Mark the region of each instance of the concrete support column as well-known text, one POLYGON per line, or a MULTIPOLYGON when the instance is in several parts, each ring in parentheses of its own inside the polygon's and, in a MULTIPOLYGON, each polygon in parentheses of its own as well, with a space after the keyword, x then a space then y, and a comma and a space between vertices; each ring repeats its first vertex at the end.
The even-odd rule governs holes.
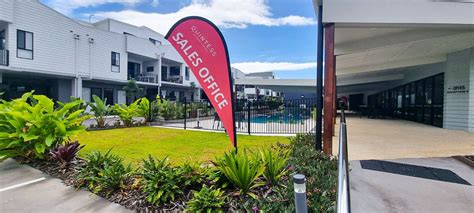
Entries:
POLYGON ((160 57, 157 64, 157 69, 154 69, 158 71, 157 72, 156 74, 158 75, 158 84, 160 88, 162 84, 161 74, 162 72, 162 57, 160 57))
POLYGON ((181 63, 180 74, 183 80, 183 83, 186 82, 185 75, 185 71, 186 65, 184 62, 182 65, 181 63))
POLYGON ((333 23, 329 23, 324 26, 325 40, 325 45, 324 43, 325 50, 324 83, 324 120, 323 127, 324 125, 323 134, 323 152, 329 155, 333 154, 332 153, 332 139, 334 131, 334 116, 335 118, 334 109, 335 81, 335 73, 334 40, 334 36, 335 28, 333 23))
POLYGON ((82 98, 82 79, 81 77, 77 77, 72 80, 72 87, 71 89, 73 98, 74 97, 83 99, 82 98))
POLYGON ((446 65, 444 88, 443 127, 449 129, 453 129, 467 131, 474 131, 474 92, 471 90, 474 89, 474 48, 472 48, 448 54, 446 65))

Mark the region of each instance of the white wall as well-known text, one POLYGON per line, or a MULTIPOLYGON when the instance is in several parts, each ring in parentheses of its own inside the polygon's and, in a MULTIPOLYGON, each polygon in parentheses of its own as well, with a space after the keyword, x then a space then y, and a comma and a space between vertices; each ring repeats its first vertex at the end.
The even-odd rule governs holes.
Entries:
POLYGON ((472 48, 456 52, 448 55, 447 66, 445 77, 445 81, 444 112, 444 127, 450 129, 454 129, 468 131, 466 130, 473 131, 474 125, 474 96, 471 90, 474 86, 473 75, 474 77, 474 48, 472 48), (465 86, 470 93, 454 93, 450 92, 454 86, 465 86))
POLYGON ((0 2, 0 19, 1 21, 12 22, 13 20, 13 15, 14 1, 8 0, 3 0, 1 1, 0 2))
POLYGON ((69 76, 75 76, 76 70, 81 76, 88 77, 92 68, 93 79, 99 79, 121 81, 126 81, 127 77, 127 72, 126 68, 127 60, 127 55, 125 49, 125 37, 120 34, 108 32, 80 24, 36 1, 15 1, 14 8, 14 18, 13 23, 9 25, 8 36, 8 48, 10 51, 10 67, 19 70, 69 76), (32 32, 34 35, 34 56, 33 60, 16 58, 16 37, 17 29, 32 32), (121 59, 120 73, 111 72, 111 50, 120 53, 121 59), (73 37, 73 33, 80 35, 80 39, 76 41, 73 37), (94 38, 94 42, 92 45, 88 42, 88 38, 94 38))

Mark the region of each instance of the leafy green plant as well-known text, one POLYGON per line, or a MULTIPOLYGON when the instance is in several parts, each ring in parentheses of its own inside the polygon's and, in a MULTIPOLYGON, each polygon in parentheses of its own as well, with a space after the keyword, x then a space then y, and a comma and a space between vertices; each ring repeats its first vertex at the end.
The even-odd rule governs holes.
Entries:
POLYGON ((76 157, 78 152, 85 146, 83 145, 81 146, 78 141, 72 142, 68 141, 63 144, 59 144, 54 148, 51 151, 52 157, 60 163, 65 166, 66 166, 76 157))
POLYGON ((146 97, 142 97, 144 98, 141 98, 136 101, 138 110, 138 115, 142 117, 144 117, 146 122, 150 122, 154 120, 159 116, 159 112, 158 103, 159 99, 157 99, 153 101, 150 102, 146 97))
POLYGON ((149 155, 147 160, 143 160, 142 168, 142 174, 144 182, 143 190, 147 195, 147 201, 153 204, 160 204, 175 200, 177 196, 182 196, 188 188, 201 182, 201 179, 199 175, 191 165, 176 167, 171 167, 167 157, 158 160, 149 155))
POLYGON ((193 198, 187 202, 188 210, 192 212, 205 212, 209 213, 214 212, 222 212, 222 207, 224 206, 226 197, 225 198, 224 193, 220 188, 214 189, 212 186, 210 187, 203 185, 200 191, 193 191, 193 198))
POLYGON ((110 149, 107 153, 103 154, 99 152, 95 151, 90 154, 86 156, 87 163, 84 168, 81 169, 79 173, 78 178, 87 188, 96 193, 105 191, 105 192, 109 193, 117 189, 122 188, 127 180, 131 175, 131 165, 124 166, 122 158, 112 154, 110 149))
POLYGON ((249 153, 245 150, 246 151, 237 153, 233 152, 225 153, 223 158, 217 160, 217 167, 235 187, 239 188, 241 194, 247 194, 253 197, 257 196, 249 191, 256 187, 264 185, 262 183, 257 181, 257 178, 261 176, 265 170, 265 166, 260 160, 253 156, 249 157, 249 153))
POLYGON ((92 96, 92 97, 94 101, 92 104, 92 101, 89 105, 97 123, 97 127, 102 128, 104 128, 106 124, 106 116, 109 115, 110 111, 110 105, 106 104, 107 100, 107 98, 106 98, 103 100, 97 96, 95 95, 92 96))
POLYGON ((156 160, 149 155, 148 160, 143 160, 143 170, 144 186, 143 190, 147 195, 147 201, 153 204, 158 204, 162 202, 167 202, 171 200, 174 200, 177 195, 182 195, 184 193, 180 185, 181 179, 180 174, 178 173, 169 165, 168 158, 166 157, 160 160, 156 160))
POLYGON ((165 120, 178 119, 183 117, 184 113, 183 105, 179 103, 168 101, 169 100, 158 99, 157 102, 160 114, 165 120))
POLYGON ((81 125, 83 121, 89 118, 89 116, 80 116, 83 110, 70 111, 74 108, 83 103, 80 99, 63 105, 55 109, 54 102, 50 99, 43 95, 33 95, 33 91, 25 94, 20 98, 16 99, 9 102, 4 100, 0 101, 0 161, 11 157, 20 155, 30 157, 33 155, 39 158, 43 158, 45 152, 48 151, 67 138, 85 131, 85 127, 81 125))
POLYGON ((124 104, 115 104, 113 108, 114 112, 116 112, 126 127, 130 127, 133 126, 134 123, 133 118, 134 117, 138 115, 138 109, 137 102, 134 102, 128 106, 124 104))
POLYGON ((268 183, 272 185, 276 185, 282 176, 286 174, 287 170, 285 169, 289 155, 289 150, 285 150, 280 148, 281 149, 262 149, 260 152, 261 159, 265 166, 265 170, 263 174, 264 177, 268 183))
POLYGON ((306 180, 308 207, 313 212, 334 212, 336 202, 337 164, 337 159, 328 156, 322 152, 315 149, 314 144, 314 134, 300 134, 291 139, 291 151, 287 163, 289 173, 287 178, 281 178, 276 186, 272 188, 272 193, 259 199, 249 199, 244 202, 240 202, 240 208, 245 209, 250 209, 256 206, 261 210, 265 212, 295 212, 294 202, 289 198, 293 196, 293 184, 291 179, 291 175, 297 173, 305 174, 306 180))
MULTIPOLYGON (((70 113, 72 113, 76 111, 81 110, 85 111, 88 105, 88 104, 82 101, 80 102, 81 103, 70 109, 69 110, 70 113)), ((77 97, 71 96, 69 100, 69 102, 72 102, 78 101, 82 99, 77 97)), ((66 102, 57 101, 57 106, 58 104, 59 108, 64 107, 68 102, 66 102)))

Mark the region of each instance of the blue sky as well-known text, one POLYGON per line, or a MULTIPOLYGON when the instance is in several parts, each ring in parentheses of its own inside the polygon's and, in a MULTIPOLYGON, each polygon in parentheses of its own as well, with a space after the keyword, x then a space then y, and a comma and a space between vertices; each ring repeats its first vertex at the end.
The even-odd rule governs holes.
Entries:
POLYGON ((316 42, 316 21, 311 0, 51 0, 40 0, 45 4, 73 18, 84 20, 88 20, 90 14, 94 14, 91 21, 96 21, 106 18, 112 18, 136 25, 145 25, 165 35, 171 25, 182 17, 194 15, 204 16, 217 24, 223 33, 229 48, 231 64, 245 72, 275 71, 276 76, 280 78, 315 78, 316 42))

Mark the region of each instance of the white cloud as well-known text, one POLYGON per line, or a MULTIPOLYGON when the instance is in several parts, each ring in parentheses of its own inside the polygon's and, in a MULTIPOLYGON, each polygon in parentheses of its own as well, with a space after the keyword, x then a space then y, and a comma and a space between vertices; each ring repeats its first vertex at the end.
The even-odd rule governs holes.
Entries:
POLYGON ((234 67, 246 73, 271 72, 269 71, 293 71, 304 70, 312 68, 316 68, 316 62, 301 63, 283 62, 243 62, 241 63, 236 63, 232 64, 232 67, 234 67))
POLYGON ((106 12, 98 12, 93 15, 99 18, 112 18, 135 25, 149 27, 163 34, 165 34, 174 23, 180 19, 187 16, 202 16, 212 21, 217 25, 224 28, 245 28, 251 25, 276 26, 280 26, 285 25, 292 26, 315 25, 315 20, 311 17, 305 17, 292 15, 283 17, 273 17, 269 6, 265 0, 209 0, 205 1, 201 0, 194 0, 189 5, 185 6, 177 11, 172 13, 146 13, 134 10, 129 10, 106 12))
POLYGON ((56 10, 60 12, 65 14, 69 14, 75 10, 75 9, 89 7, 94 7, 106 4, 113 3, 123 4, 129 6, 133 6, 138 3, 142 2, 144 0, 50 0, 47 4, 49 5, 56 10))
POLYGON ((152 0, 151 4, 153 7, 157 7, 159 4, 159 0, 152 0))

